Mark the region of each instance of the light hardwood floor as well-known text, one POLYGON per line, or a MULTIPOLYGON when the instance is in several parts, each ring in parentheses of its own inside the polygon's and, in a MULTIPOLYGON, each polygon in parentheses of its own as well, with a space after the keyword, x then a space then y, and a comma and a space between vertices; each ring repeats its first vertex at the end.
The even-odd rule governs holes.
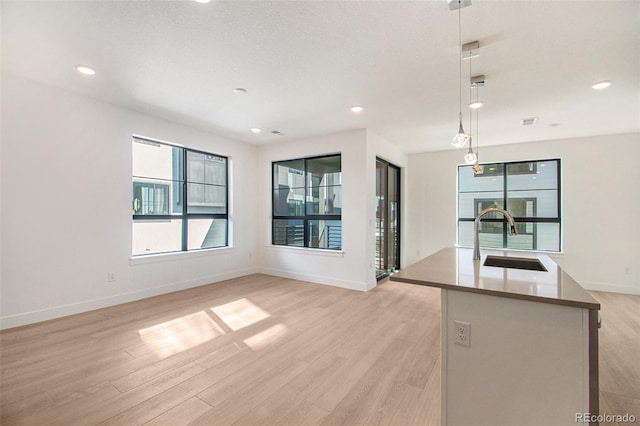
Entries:
MULTIPOLYGON (((600 410, 601 414, 623 414, 628 413, 635 416, 635 424, 640 424, 640 296, 601 292, 590 292, 601 304, 601 310, 602 326, 599 333, 599 350, 600 410)), ((602 423, 602 425, 616 425, 625 423, 602 423)))
MULTIPOLYGON (((136 425, 306 425, 323 424, 437 425, 439 421, 439 336, 440 294, 438 289, 384 281, 375 290, 364 293, 263 275, 255 275, 20 328, 0 332, 0 424, 5 425, 136 425)), ((640 420, 640 378, 638 362, 640 296, 593 293, 603 303, 603 327, 600 334, 601 409, 607 413, 634 413, 640 420)))

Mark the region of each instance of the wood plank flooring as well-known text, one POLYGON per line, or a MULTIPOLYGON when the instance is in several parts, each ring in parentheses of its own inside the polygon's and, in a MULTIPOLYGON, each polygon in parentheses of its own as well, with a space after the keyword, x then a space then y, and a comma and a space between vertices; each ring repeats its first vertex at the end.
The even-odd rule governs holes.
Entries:
MULTIPOLYGON (((600 414, 623 414, 628 413, 635 416, 635 424, 640 424, 640 296, 601 292, 590 292, 601 304, 601 313, 602 324, 599 335, 599 358, 600 414)), ((604 422, 600 425, 620 425, 629 423, 604 422)))
MULTIPOLYGON (((440 290, 386 281, 372 291, 364 293, 258 274, 51 321, 0 332, 0 425, 312 425, 435 425, 439 423, 440 386, 439 341, 440 290)), ((637 364, 640 297, 594 292, 603 305, 603 327, 600 334, 601 411, 608 413, 631 413, 640 419, 640 369, 637 364)))

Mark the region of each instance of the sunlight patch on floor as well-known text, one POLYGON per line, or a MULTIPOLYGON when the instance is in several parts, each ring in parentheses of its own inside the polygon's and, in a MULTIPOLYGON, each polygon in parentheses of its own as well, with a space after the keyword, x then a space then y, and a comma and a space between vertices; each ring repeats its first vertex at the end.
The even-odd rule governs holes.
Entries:
MULTIPOLYGON (((245 298, 241 298, 234 301, 211 308, 207 311, 201 311, 139 330, 139 334, 144 344, 151 348, 159 357, 164 358, 188 350, 222 335, 229 334, 269 318, 270 314, 245 298)), ((281 324, 276 324, 257 333, 242 341, 252 349, 260 349, 277 340, 288 333, 287 327, 281 324)))
POLYGON ((244 340, 244 343, 252 349, 255 350, 259 350, 278 340, 288 334, 288 329, 285 325, 281 324, 277 324, 270 327, 263 331, 258 333, 251 337, 244 340))
POLYGON ((165 358, 175 354, 189 349, 225 334, 223 330, 203 311, 188 315, 147 328, 139 330, 139 334, 143 342, 152 349, 160 358, 165 358))
POLYGON ((231 329, 235 331, 253 324, 270 317, 270 314, 257 306, 247 299, 243 298, 232 302, 212 308, 211 309, 218 317, 228 325, 231 329))

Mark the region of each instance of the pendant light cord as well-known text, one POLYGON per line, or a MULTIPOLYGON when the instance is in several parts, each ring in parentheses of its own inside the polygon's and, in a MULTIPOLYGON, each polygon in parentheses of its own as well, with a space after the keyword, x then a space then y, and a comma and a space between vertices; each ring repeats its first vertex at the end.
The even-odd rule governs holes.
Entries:
MULTIPOLYGON (((477 163, 479 160, 479 129, 478 131, 479 123, 479 108, 477 108, 476 111, 476 133, 475 131, 476 137, 476 151, 477 163)), ((476 86, 476 102, 478 99, 478 95, 479 89, 477 85, 476 86)))
POLYGON ((460 122, 462 119, 462 97, 461 93, 462 79, 462 55, 461 32, 461 0, 458 0, 458 17, 459 41, 458 45, 459 51, 459 91, 459 112, 460 122))
MULTIPOLYGON (((471 104, 472 98, 472 97, 471 76, 473 75, 472 70, 472 58, 468 58, 469 64, 469 104, 471 104)), ((473 130, 472 123, 473 111, 469 111, 469 132, 470 136, 473 130)), ((472 142, 470 142, 470 147, 472 146, 472 142)))

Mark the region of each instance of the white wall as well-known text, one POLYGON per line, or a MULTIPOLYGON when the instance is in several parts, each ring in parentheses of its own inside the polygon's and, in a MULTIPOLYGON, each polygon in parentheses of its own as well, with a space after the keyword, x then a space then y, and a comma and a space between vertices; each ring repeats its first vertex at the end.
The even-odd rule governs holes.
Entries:
POLYGON ((252 273, 258 270, 267 273, 359 290, 375 288, 375 157, 379 156, 401 167, 406 172, 407 156, 393 145, 371 132, 359 130, 258 148, 124 109, 11 75, 2 74, 2 194, 1 327, 6 328, 76 313, 252 273), (232 175, 230 191, 232 249, 131 258, 131 182, 132 134, 175 143, 228 156, 232 175), (271 246, 271 161, 342 152, 343 170, 343 251, 339 253, 271 246), (115 274, 115 282, 107 282, 108 273, 115 274))
MULTIPOLYGON (((402 266, 406 266, 445 246, 456 244, 456 169, 463 151, 452 151, 407 155, 371 131, 359 130, 266 146, 259 148, 80 96, 14 76, 2 74, 1 214, 0 319, 3 329, 244 275, 257 271, 360 290, 375 288, 375 156, 388 160, 402 168, 402 266), (230 191, 233 248, 131 260, 131 138, 132 133, 229 156, 232 176, 230 191), (341 253, 271 246, 271 161, 342 152, 343 170, 343 249, 341 253), (106 282, 109 271, 116 275, 116 282, 106 282)), ((640 294, 640 233, 637 219, 640 215, 640 169, 634 160, 640 157, 640 134, 627 134, 482 148, 482 162, 554 158, 563 159, 563 223, 564 253, 552 257, 586 288, 640 294)))
POLYGON ((365 177, 367 165, 366 149, 367 145, 365 129, 301 140, 291 141, 261 147, 259 151, 259 166, 258 170, 259 192, 257 208, 259 215, 260 270, 264 273, 359 290, 366 290, 375 286, 375 279, 371 283, 369 271, 373 268, 373 260, 368 257, 367 248, 367 183, 365 177), (342 241, 343 247, 342 252, 275 246, 271 246, 271 220, 272 216, 271 181, 271 166, 273 161, 277 161, 330 154, 342 153, 342 241))
POLYGON ((356 130, 319 137, 293 141, 261 147, 259 163, 260 196, 259 200, 261 245, 260 270, 265 273, 358 290, 370 290, 376 286, 375 271, 375 157, 379 156, 401 167, 406 167, 407 156, 400 150, 375 134, 365 130, 356 130), (341 253, 308 249, 271 246, 271 162, 276 161, 323 155, 333 153, 342 153, 342 178, 343 192, 342 235, 343 249, 341 253))
POLYGON ((2 74, 2 183, 2 240, 0 320, 3 328, 39 321, 239 276, 254 272, 257 258, 257 215, 254 204, 257 197, 257 185, 254 172, 257 167, 257 148, 249 145, 127 110, 17 77, 2 74), (160 262, 153 258, 131 261, 131 183, 132 133, 229 156, 231 165, 231 204, 233 248, 195 253, 165 255, 160 262), (107 283, 107 272, 115 273, 116 282, 107 283))
MULTIPOLYGON (((562 158, 563 245, 564 253, 550 256, 586 289, 640 294, 640 168, 636 160, 640 157, 640 134, 624 134, 538 142, 490 147, 481 147, 480 158, 483 162, 562 158)), ((404 240, 409 265, 445 246, 453 246, 456 242, 456 173, 464 152, 460 150, 409 155, 408 177, 410 205, 407 220, 413 231, 404 240)))

